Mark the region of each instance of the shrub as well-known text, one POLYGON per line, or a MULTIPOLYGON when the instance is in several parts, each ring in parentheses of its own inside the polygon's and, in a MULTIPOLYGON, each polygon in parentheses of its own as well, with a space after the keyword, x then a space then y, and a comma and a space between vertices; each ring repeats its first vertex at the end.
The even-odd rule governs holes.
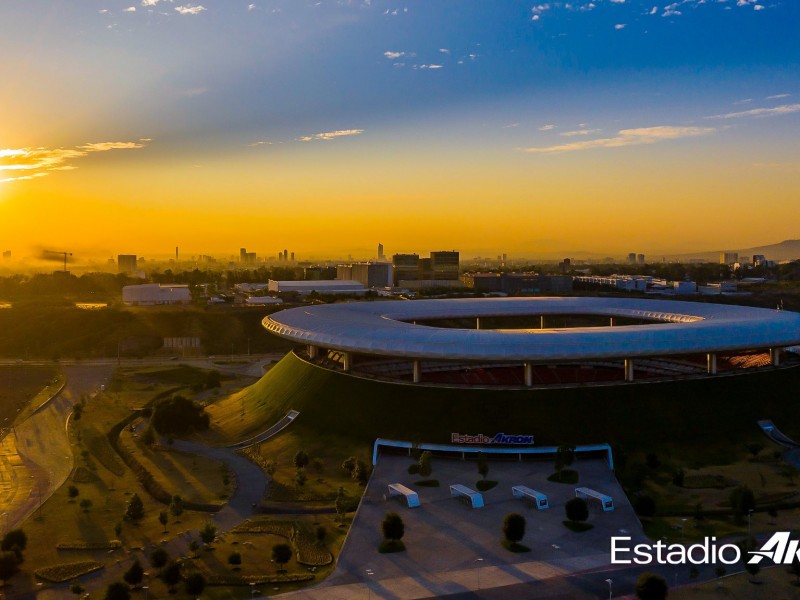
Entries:
POLYGON ((162 401, 155 406, 151 422, 156 431, 163 435, 181 435, 197 431, 204 431, 208 429, 210 420, 208 415, 202 406, 182 396, 178 395, 168 400, 162 401))
POLYGON ((228 563, 234 566, 238 566, 242 564, 242 558, 239 552, 233 551, 228 557, 228 563))
POLYGON ((206 584, 206 578, 200 573, 193 573, 186 577, 185 584, 185 590, 187 594, 192 596, 197 597, 204 591, 206 584))
POLYGON ((404 524, 400 515, 394 512, 390 512, 386 514, 382 523, 382 529, 383 537, 388 540, 401 540, 404 534, 404 524))
POLYGON ((654 517, 656 510, 656 505, 654 500, 652 497, 645 495, 639 495, 634 502, 634 507, 637 514, 643 517, 654 517))
POLYGON ((587 502, 581 498, 573 498, 566 503, 565 508, 567 518, 571 521, 578 522, 583 522, 587 520, 589 515, 588 506, 587 502))
POLYGON ((105 593, 104 600, 130 600, 130 589, 128 585, 122 582, 114 582, 108 586, 105 593))
POLYGON ((668 587, 664 578, 658 575, 648 572, 644 572, 637 580, 635 590, 636 596, 641 600, 663 600, 667 597, 668 587))
POLYGON ((502 530, 504 536, 507 541, 514 543, 520 542, 524 536, 526 525, 525 517, 517 513, 510 513, 506 515, 503 523, 502 530))

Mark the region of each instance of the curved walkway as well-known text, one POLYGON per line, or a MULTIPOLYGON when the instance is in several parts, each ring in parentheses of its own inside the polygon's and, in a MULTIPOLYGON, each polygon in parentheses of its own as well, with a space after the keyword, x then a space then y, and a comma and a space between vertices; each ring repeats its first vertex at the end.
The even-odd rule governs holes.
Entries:
POLYGON ((9 529, 20 525, 68 479, 74 463, 67 432, 67 423, 74 405, 82 396, 94 393, 103 385, 109 382, 115 366, 88 366, 64 366, 63 370, 66 381, 64 387, 23 422, 15 426, 14 432, 5 438, 2 447, 2 479, 11 485, 3 485, 6 522, 9 529))

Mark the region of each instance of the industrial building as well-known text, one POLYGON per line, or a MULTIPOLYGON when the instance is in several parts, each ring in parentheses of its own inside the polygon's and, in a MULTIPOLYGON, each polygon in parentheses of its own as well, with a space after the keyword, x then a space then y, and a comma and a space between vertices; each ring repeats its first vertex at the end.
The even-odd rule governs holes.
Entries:
POLYGON ((276 293, 294 292, 305 295, 315 292, 322 294, 349 294, 361 295, 367 292, 366 287, 358 281, 346 280, 292 281, 282 281, 270 280, 268 284, 268 291, 276 293))
POLYGON ((336 280, 345 280, 358 281, 368 288, 380 288, 391 287, 393 282, 392 273, 392 264, 381 262, 363 262, 357 263, 337 265, 336 280))
POLYGON ((125 273, 129 274, 134 273, 137 269, 137 255, 124 255, 120 254, 117 258, 118 273, 125 273))
POLYGON ((143 284, 123 287, 122 292, 123 303, 128 306, 182 305, 191 303, 191 294, 188 285, 176 284, 143 284))
POLYGON ((418 289, 428 287, 460 287, 459 280, 459 273, 460 255, 458 251, 435 251, 427 258, 420 258, 418 254, 395 254, 392 261, 393 269, 393 282, 395 286, 413 289, 418 289))
POLYGON ((460 279, 464 286, 480 293, 527 294, 535 293, 566 292, 572 290, 572 276, 558 276, 542 275, 534 273, 464 273, 460 279))

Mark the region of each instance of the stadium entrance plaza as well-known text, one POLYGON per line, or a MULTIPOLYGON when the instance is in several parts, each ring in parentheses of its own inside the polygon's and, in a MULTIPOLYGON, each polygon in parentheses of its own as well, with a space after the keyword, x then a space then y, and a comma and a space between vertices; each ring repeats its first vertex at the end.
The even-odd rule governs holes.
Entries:
POLYGON ((548 579, 609 566, 610 536, 629 535, 634 543, 647 541, 632 507, 605 460, 594 458, 577 458, 570 468, 579 471, 580 479, 577 485, 555 483, 546 480, 554 471, 553 462, 546 460, 518 462, 490 460, 487 479, 499 481, 497 486, 484 494, 485 508, 474 509, 450 495, 449 484, 461 483, 473 489, 480 478, 475 461, 434 457, 432 479, 439 479, 440 487, 432 488, 413 485, 423 477, 407 474, 407 468, 413 461, 409 456, 385 454, 379 458, 333 575, 318 586, 283 596, 289 598, 423 598, 548 579), (564 526, 566 502, 575 496, 574 490, 578 485, 598 490, 614 498, 615 511, 603 512, 598 500, 589 500, 591 530, 576 534, 564 526), (400 514, 405 524, 405 552, 381 555, 377 550, 382 538, 381 521, 390 510, 400 514), (503 519, 510 512, 518 512, 526 517, 526 533, 521 543, 531 548, 530 552, 512 553, 501 546, 503 519), (402 483, 418 492, 421 506, 410 510, 399 498, 383 499, 389 483, 402 483), (511 490, 512 485, 524 485, 546 494, 550 503, 550 509, 537 510, 530 499, 514 499, 511 490))

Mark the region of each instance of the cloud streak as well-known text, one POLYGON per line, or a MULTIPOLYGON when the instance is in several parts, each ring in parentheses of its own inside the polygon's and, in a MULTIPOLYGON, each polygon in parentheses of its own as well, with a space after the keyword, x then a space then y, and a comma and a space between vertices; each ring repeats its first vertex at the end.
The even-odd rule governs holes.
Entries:
POLYGON ((800 112, 800 103, 796 104, 788 104, 770 108, 757 108, 744 111, 727 113, 723 114, 708 116, 707 119, 732 119, 754 117, 764 117, 777 116, 800 112))
POLYGON ((550 146, 523 148, 522 151, 530 153, 553 154, 600 148, 614 148, 652 144, 664 141, 708 135, 716 131, 716 128, 697 127, 655 126, 651 127, 620 130, 615 137, 595 139, 550 146))
POLYGON ((346 130, 338 130, 327 132, 317 133, 312 135, 299 137, 296 141, 307 142, 321 140, 326 141, 341 137, 360 135, 365 131, 362 129, 350 129, 346 130))
POLYGON ((83 144, 74 148, 58 148, 30 147, 15 149, 0 149, 0 183, 5 182, 31 179, 48 175, 51 171, 65 171, 77 168, 70 161, 84 157, 92 153, 128 149, 139 149, 146 145, 140 142, 99 142, 83 144), (8 173, 8 177, 1 177, 8 173))

